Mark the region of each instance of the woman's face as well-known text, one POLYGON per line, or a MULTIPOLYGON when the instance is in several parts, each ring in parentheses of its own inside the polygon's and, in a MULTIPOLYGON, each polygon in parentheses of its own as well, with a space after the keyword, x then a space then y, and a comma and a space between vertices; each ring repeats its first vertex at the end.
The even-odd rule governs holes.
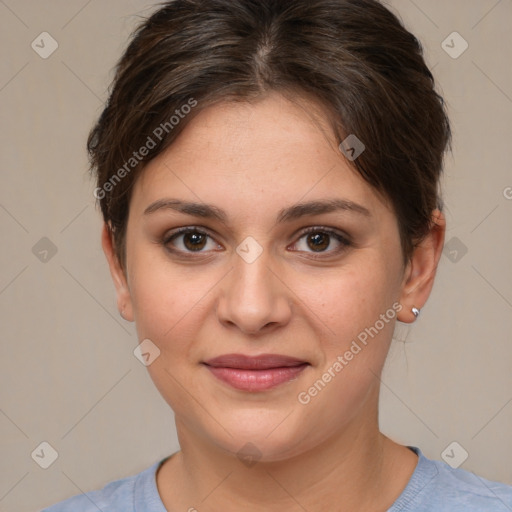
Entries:
POLYGON ((397 219, 364 180, 352 170, 321 118, 321 130, 304 108, 274 93, 257 103, 223 103, 201 111, 169 149, 150 162, 135 185, 131 201, 126 240, 127 288, 118 288, 120 301, 125 305, 125 318, 135 319, 139 340, 149 339, 161 352, 147 368, 159 391, 175 412, 178 430, 235 453, 251 442, 263 460, 278 460, 302 453, 338 435, 376 427, 379 376, 386 358, 407 273, 403 267, 397 219), (227 358, 215 369, 204 362, 229 354, 286 356, 294 360, 265 359, 260 370, 250 370, 236 358, 227 358), (189 233, 176 233, 186 227, 189 233))

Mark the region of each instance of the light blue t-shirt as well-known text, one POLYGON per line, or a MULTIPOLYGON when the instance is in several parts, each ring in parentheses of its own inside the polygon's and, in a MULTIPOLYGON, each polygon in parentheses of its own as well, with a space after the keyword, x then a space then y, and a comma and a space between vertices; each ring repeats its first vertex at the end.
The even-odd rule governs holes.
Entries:
MULTIPOLYGON (((512 512, 512 486, 487 480, 460 468, 454 469, 444 462, 429 459, 424 456, 419 448, 409 446, 419 457, 416 468, 403 492, 387 512, 512 512)), ((156 472, 160 464, 167 459, 162 459, 141 473, 109 483, 102 489, 75 496, 43 510, 42 512, 167 512, 159 495, 156 483, 156 472)))

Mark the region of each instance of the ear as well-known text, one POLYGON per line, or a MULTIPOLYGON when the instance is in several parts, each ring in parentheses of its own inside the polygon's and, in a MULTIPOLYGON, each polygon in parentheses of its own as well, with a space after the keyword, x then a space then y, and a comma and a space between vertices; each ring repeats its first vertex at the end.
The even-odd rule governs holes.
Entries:
POLYGON ((403 307, 397 317, 398 320, 405 323, 410 323, 414 322, 416 318, 412 311, 413 307, 420 309, 424 306, 432 290, 437 268, 443 250, 446 228, 446 221, 443 213, 436 209, 432 214, 432 227, 428 234, 415 249, 405 271, 400 302, 403 307))
POLYGON ((102 248, 107 259, 113 281, 116 289, 118 310, 123 318, 129 321, 133 321, 133 309, 131 297, 125 274, 116 254, 114 248, 113 240, 111 232, 106 223, 104 223, 102 233, 102 248))

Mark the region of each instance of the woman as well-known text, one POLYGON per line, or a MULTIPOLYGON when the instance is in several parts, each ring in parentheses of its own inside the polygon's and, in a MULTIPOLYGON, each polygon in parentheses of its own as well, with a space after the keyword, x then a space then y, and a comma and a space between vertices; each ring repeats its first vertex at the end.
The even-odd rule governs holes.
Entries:
POLYGON ((450 142, 450 128, 441 97, 434 91, 434 80, 423 59, 420 44, 383 5, 373 0, 177 0, 167 3, 141 25, 119 63, 109 102, 89 138, 88 146, 97 181, 96 193, 105 220, 102 243, 116 289, 120 315, 136 324, 140 344, 138 353, 161 394, 173 409, 181 450, 134 476, 50 507, 46 511, 295 511, 504 511, 512 509, 512 488, 426 458, 417 447, 401 446, 378 431, 379 382, 396 322, 413 323, 431 292, 446 230, 439 189, 444 153, 450 142))

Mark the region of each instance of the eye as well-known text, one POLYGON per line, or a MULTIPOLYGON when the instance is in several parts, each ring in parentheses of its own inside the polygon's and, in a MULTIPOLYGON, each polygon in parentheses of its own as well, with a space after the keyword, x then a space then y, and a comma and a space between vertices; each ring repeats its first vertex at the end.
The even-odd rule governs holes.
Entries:
MULTIPOLYGON (((341 252, 352 244, 347 237, 337 232, 327 228, 319 227, 312 227, 302 232, 302 236, 300 236, 299 240, 294 244, 295 250, 322 254, 324 253, 333 254, 341 252)), ((315 257, 323 257, 321 256, 312 256, 315 257)))
POLYGON ((212 237, 207 233, 195 227, 184 227, 167 234, 163 241, 164 246, 169 250, 173 252, 190 253, 207 252, 203 250, 208 246, 209 241, 212 246, 209 250, 213 250, 220 247, 219 244, 214 243, 212 237))
MULTIPOLYGON (((316 258, 322 258, 324 253, 331 254, 335 254, 341 252, 352 244, 347 236, 341 234, 328 228, 318 227, 312 227, 303 231, 297 242, 292 246, 292 250, 296 250, 306 252, 313 253, 311 257, 316 258)), ((213 237, 205 231, 197 227, 191 226, 177 229, 167 234, 162 241, 162 244, 170 251, 174 253, 188 254, 195 253, 205 253, 211 250, 217 250, 222 247, 214 241, 213 237)))

